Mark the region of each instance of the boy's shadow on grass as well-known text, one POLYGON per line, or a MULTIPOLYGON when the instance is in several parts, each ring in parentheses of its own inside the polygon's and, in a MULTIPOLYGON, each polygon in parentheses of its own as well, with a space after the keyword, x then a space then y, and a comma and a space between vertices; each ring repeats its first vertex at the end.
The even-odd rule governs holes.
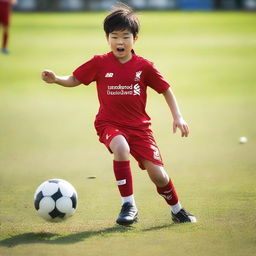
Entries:
MULTIPOLYGON (((13 247, 22 244, 44 243, 47 244, 68 244, 80 242, 91 237, 99 235, 106 236, 104 235, 115 233, 124 233, 128 231, 133 229, 133 227, 116 226, 104 229, 95 231, 86 231, 72 234, 64 236, 59 235, 61 234, 45 232, 47 233, 26 233, 13 236, 0 241, 0 246, 7 247, 13 247)), ((142 230, 143 231, 150 231, 162 229, 170 227, 170 225, 162 225, 164 226, 160 226, 149 228, 142 230)))

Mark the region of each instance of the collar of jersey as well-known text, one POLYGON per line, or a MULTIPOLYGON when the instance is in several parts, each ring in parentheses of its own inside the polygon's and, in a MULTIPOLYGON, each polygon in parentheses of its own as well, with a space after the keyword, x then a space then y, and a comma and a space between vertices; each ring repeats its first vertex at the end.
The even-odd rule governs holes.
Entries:
POLYGON ((132 58, 128 61, 124 63, 121 63, 114 55, 112 51, 107 54, 118 63, 123 66, 124 65, 125 65, 132 62, 135 58, 136 54, 134 50, 133 49, 131 50, 132 54, 132 58))

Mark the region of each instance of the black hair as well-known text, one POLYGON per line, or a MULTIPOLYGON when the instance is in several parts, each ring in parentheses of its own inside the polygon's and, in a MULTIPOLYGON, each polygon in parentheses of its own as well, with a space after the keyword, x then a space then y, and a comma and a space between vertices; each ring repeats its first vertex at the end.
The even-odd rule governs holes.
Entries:
POLYGON ((119 3, 114 7, 109 15, 105 18, 104 23, 104 30, 107 36, 114 31, 121 31, 126 30, 130 31, 133 35, 134 39, 137 34, 138 34, 140 26, 138 19, 132 8, 122 3, 119 3))

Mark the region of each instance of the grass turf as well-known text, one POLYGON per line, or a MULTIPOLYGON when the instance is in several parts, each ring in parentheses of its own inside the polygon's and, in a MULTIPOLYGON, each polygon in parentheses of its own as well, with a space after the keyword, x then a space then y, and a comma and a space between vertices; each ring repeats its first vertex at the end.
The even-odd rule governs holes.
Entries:
POLYGON ((142 29, 135 49, 137 53, 153 61, 172 85, 185 118, 191 126, 190 138, 184 139, 171 133, 171 117, 162 97, 149 90, 148 110, 153 120, 153 128, 167 168, 176 185, 182 204, 198 218, 198 224, 173 225, 170 219, 169 209, 155 191, 145 172, 140 171, 136 163, 132 161, 135 193, 141 221, 131 228, 115 226, 114 221, 119 211, 120 201, 112 172, 111 157, 103 145, 99 144, 92 123, 98 107, 94 86, 69 89, 45 84, 40 81, 40 72, 46 67, 61 75, 70 74, 76 67, 95 54, 105 53, 108 49, 102 29, 102 23, 105 13, 53 14, 14 14, 11 31, 10 56, 0 55, 0 90, 1 94, 0 107, 0 255, 55 255, 60 253, 64 255, 172 255, 253 255, 256 249, 255 224, 255 168, 256 164, 255 153, 256 138, 255 125, 256 16, 252 13, 234 12, 224 13, 141 12, 142 29), (36 216, 33 206, 33 192, 42 181, 56 177, 66 179, 76 187, 79 195, 78 210, 74 217, 62 223, 47 223, 36 216), (248 144, 240 145, 237 139, 241 136, 248 136, 248 144), (87 178, 96 175, 96 180, 87 178))

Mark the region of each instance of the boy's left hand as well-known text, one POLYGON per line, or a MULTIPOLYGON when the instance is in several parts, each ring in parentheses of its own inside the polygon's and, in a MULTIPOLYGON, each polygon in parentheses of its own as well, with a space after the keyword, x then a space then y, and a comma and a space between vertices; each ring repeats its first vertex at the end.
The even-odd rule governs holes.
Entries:
POLYGON ((189 128, 185 120, 181 117, 176 119, 173 122, 173 132, 176 133, 177 128, 179 128, 181 132, 181 136, 184 137, 188 137, 189 132, 189 128))

